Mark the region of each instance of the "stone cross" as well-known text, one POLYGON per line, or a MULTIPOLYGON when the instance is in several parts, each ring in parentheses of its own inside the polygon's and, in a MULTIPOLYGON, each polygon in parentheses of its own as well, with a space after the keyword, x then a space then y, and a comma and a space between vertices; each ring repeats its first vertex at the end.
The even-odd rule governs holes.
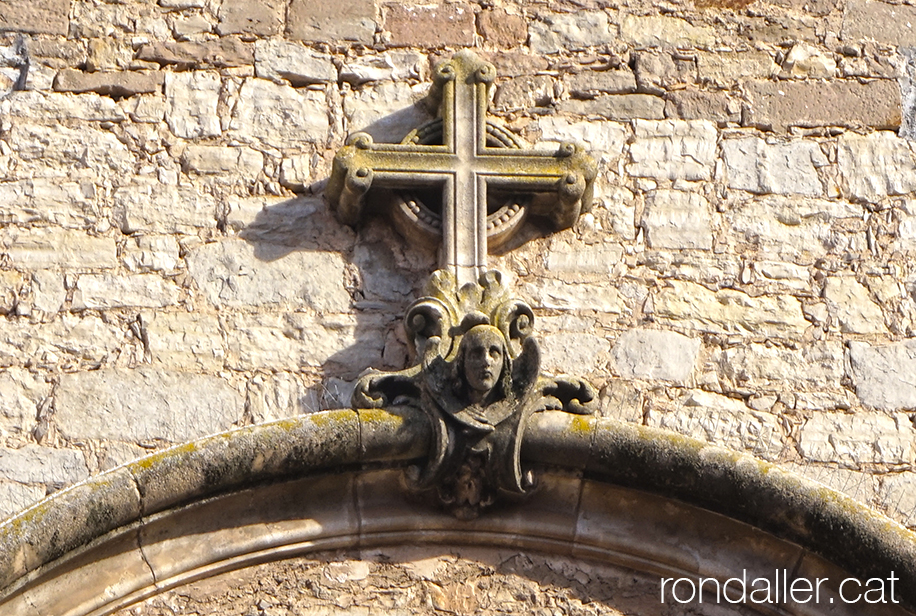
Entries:
POLYGON ((555 230, 571 227, 580 214, 589 209, 596 168, 593 160, 573 143, 562 143, 555 152, 524 149, 512 134, 487 119, 488 94, 495 77, 495 68, 469 51, 462 51, 436 68, 434 95, 440 97, 440 118, 413 132, 401 144, 375 144, 367 133, 353 134, 336 156, 326 193, 340 221, 354 226, 362 216, 366 194, 371 187, 401 190, 438 185, 443 193, 441 215, 412 200, 403 201, 393 211, 400 220, 399 228, 411 239, 413 233, 441 236, 440 268, 452 271, 459 283, 476 282, 485 269, 489 238, 503 244, 518 230, 529 206, 552 223, 555 230), (549 201, 536 200, 537 206, 509 205, 488 218, 487 193, 490 188, 527 194, 551 194, 549 201))

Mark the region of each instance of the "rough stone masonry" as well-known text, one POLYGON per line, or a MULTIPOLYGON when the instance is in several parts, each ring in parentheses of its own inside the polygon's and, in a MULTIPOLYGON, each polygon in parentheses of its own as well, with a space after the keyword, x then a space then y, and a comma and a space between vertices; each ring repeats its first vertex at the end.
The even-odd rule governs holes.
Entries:
POLYGON ((600 164, 595 209, 569 231, 538 239, 490 263, 515 277, 512 284, 536 309, 546 371, 581 374, 601 390, 603 415, 673 430, 757 455, 816 478, 916 528, 916 429, 916 159, 911 141, 915 6, 873 0, 644 2, 533 0, 390 2, 383 0, 7 0, 0 4, 0 451, 0 515, 10 514, 69 484, 167 445, 237 426, 347 404, 353 380, 364 368, 397 369, 409 363, 400 317, 437 261, 435 255, 400 239, 383 220, 369 220, 355 232, 335 222, 321 196, 333 155, 348 133, 364 129, 378 141, 396 141, 427 119, 431 65, 462 47, 471 47, 498 67, 491 113, 528 142, 583 141, 600 164))

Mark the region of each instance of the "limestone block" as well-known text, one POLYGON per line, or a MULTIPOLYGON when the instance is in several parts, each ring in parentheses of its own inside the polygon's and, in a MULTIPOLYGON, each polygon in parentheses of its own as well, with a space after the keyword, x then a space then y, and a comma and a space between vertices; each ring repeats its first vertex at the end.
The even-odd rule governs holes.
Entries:
POLYGON ((424 55, 413 51, 403 51, 393 50, 378 54, 366 55, 346 60, 340 68, 340 79, 355 85, 360 85, 367 82, 388 80, 393 81, 403 81, 409 79, 422 79, 427 73, 427 60, 424 55))
POLYGON ((254 179, 261 172, 264 162, 264 157, 262 153, 247 147, 238 147, 191 145, 186 149, 182 159, 183 166, 186 171, 200 174, 219 175, 239 175, 246 179, 254 179))
POLYGON ((528 37, 527 26, 527 20, 521 15, 511 14, 501 8, 491 8, 480 13, 478 17, 478 26, 481 36, 490 44, 501 49, 514 47, 525 43, 528 37))
POLYGON ((164 120, 169 104, 164 96, 144 95, 138 95, 121 102, 132 121, 140 123, 157 123, 164 120))
POLYGON ((784 432, 776 416, 765 412, 749 410, 741 401, 698 390, 687 391, 678 399, 675 408, 666 411, 658 410, 649 411, 647 425, 672 431, 711 443, 750 453, 756 457, 771 460, 778 459, 784 448, 784 432))
POLYGON ((199 370, 212 373, 222 369, 226 355, 218 318, 214 315, 197 312, 157 312, 142 313, 141 319, 145 340, 152 365, 168 369, 188 370, 192 371, 199 370))
POLYGON ((912 464, 914 460, 914 438, 916 434, 909 419, 905 414, 897 413, 891 416, 877 413, 860 412, 855 414, 837 413, 818 413, 808 420, 799 432, 799 450, 803 457, 809 460, 823 462, 835 462, 847 467, 856 468, 863 464, 912 464))
POLYGON ((287 81, 295 87, 316 83, 337 81, 337 70, 329 54, 314 51, 300 44, 276 39, 268 39, 255 42, 255 69, 258 77, 281 83, 287 81))
POLYGON ((595 203, 591 214, 600 221, 600 226, 608 231, 611 238, 620 238, 635 241, 637 234, 635 215, 637 200, 633 192, 610 181, 606 181, 599 176, 595 189, 595 203))
POLYGON ((402 82, 383 82, 364 87, 344 98, 343 109, 348 132, 360 131, 369 133, 377 142, 398 143, 411 131, 431 119, 427 109, 419 103, 428 92, 428 87, 424 85, 412 85, 402 82))
POLYGON ((298 90, 287 85, 281 85, 262 79, 247 79, 240 89, 238 102, 233 110, 230 125, 230 135, 247 142, 256 141, 276 148, 300 148, 303 143, 317 143, 322 145, 326 142, 329 129, 328 105, 324 91, 298 90))
POLYGON ((312 0, 292 0, 288 9, 287 32, 290 38, 301 40, 333 42, 341 39, 369 44, 373 42, 376 29, 376 2, 372 0, 349 0, 345 2, 316 2, 312 0))
POLYGON ((385 28, 390 34, 389 43, 395 46, 418 47, 468 47, 475 45, 476 16, 470 4, 458 3, 430 6, 407 6, 396 3, 385 4, 386 11, 385 28))
POLYGON ((660 321, 676 328, 722 334, 734 334, 792 339, 801 337, 809 324, 804 318, 799 300, 793 296, 783 295, 753 297, 733 289, 724 289, 715 292, 694 283, 672 280, 669 287, 662 289, 655 297, 654 304, 655 312, 660 321))
POLYGON ((730 234, 740 241, 751 244, 759 250, 760 254, 787 260, 810 259, 829 254, 836 254, 846 250, 855 250, 857 238, 843 234, 832 228, 837 219, 862 217, 862 207, 843 201, 768 196, 761 199, 753 199, 738 204, 725 216, 730 234))
POLYGON ((312 156, 304 155, 300 156, 292 156, 284 158, 281 164, 279 180, 281 184, 285 187, 295 191, 302 191, 312 182, 311 164, 312 156))
MULTIPOLYGON (((281 372, 267 375, 257 374, 248 384, 247 406, 256 424, 313 412, 319 410, 319 402, 316 390, 305 385, 298 374, 286 372, 281 372)), ((333 408, 349 408, 349 399, 344 406, 336 406, 333 408)))
POLYGON ((178 266, 179 252, 178 243, 174 237, 163 235, 141 235, 143 236, 129 238, 123 249, 122 256, 122 261, 125 267, 132 272, 148 271, 171 272, 178 266))
POLYGON ((214 229, 217 222, 216 213, 218 202, 212 196, 204 194, 197 187, 186 185, 179 186, 162 184, 154 179, 137 178, 134 183, 116 189, 113 196, 113 218, 123 233, 194 233, 201 229, 214 229))
POLYGON ((635 119, 660 120, 665 117, 665 100, 657 96, 646 94, 615 94, 600 96, 592 100, 570 100, 559 102, 558 109, 563 112, 586 116, 595 115, 617 121, 627 121, 635 119))
POLYGON ((540 337, 541 359, 541 368, 545 373, 558 375, 565 374, 583 377, 594 374, 606 366, 608 359, 607 355, 611 345, 604 337, 588 333, 567 332, 544 335, 540 337))
POLYGON ((38 270, 32 273, 32 291, 30 299, 32 307, 47 314, 57 313, 63 305, 67 296, 67 290, 64 284, 64 279, 61 273, 48 270, 38 270))
POLYGON ((869 506, 873 504, 877 491, 878 481, 874 475, 841 468, 835 468, 810 464, 795 464, 785 463, 780 465, 800 475, 819 482, 869 506))
POLYGON ((336 253, 309 251, 296 251, 277 246, 254 244, 240 240, 224 240, 203 245, 187 255, 188 271, 207 300, 214 306, 255 306, 278 305, 300 308, 307 307, 318 311, 336 313, 349 312, 351 298, 345 288, 345 263, 341 255, 336 253))
POLYGON ((315 249, 344 252, 354 247, 355 235, 351 228, 340 224, 328 210, 327 204, 320 198, 304 196, 293 199, 282 197, 265 197, 231 198, 226 199, 229 210, 226 219, 227 227, 239 231, 239 235, 249 242, 258 245, 263 260, 271 261, 281 257, 294 250, 314 251, 315 249))
POLYGON ((869 127, 879 129, 895 129, 900 126, 902 114, 899 87, 894 81, 880 79, 863 83, 855 81, 770 81, 748 82, 745 87, 749 103, 745 117, 746 125, 782 132, 791 126, 811 127, 832 126, 869 127))
POLYGON ((611 352, 612 361, 611 366, 621 378, 628 379, 659 380, 684 385, 690 379, 695 365, 701 344, 700 338, 690 338, 672 331, 635 329, 624 332, 617 340, 611 352))
POLYGON ((668 279, 674 278, 698 282, 717 287, 724 281, 737 279, 741 271, 741 264, 736 260, 696 253, 664 251, 646 251, 642 258, 642 263, 650 270, 657 273, 661 277, 668 279))
POLYGON ((787 391, 810 388, 841 390, 844 373, 844 350, 841 342, 815 342, 797 349, 757 343, 753 343, 725 349, 715 354, 712 359, 720 380, 733 388, 787 391))
POLYGON ((618 70, 606 70, 600 71, 590 70, 565 76, 564 83, 568 91, 575 96, 580 97, 590 96, 595 93, 604 93, 617 94, 632 93, 636 91, 637 87, 635 76, 632 71, 624 69, 618 70))
POLYGON ((709 203, 703 196, 697 193, 672 190, 658 190, 648 194, 641 224, 646 232, 648 245, 654 249, 697 249, 708 250, 712 248, 712 223, 709 203))
POLYGON ((0 232, 0 248, 7 255, 14 266, 24 270, 37 270, 49 268, 72 269, 78 270, 117 267, 116 242, 111 238, 90 236, 81 231, 69 230, 51 227, 21 228, 8 227, 0 232))
POLYGON ((876 202, 888 196, 907 194, 916 190, 916 165, 910 143, 887 130, 866 135, 859 135, 852 133, 845 133, 839 138, 837 156, 839 169, 843 182, 842 188, 844 196, 869 202, 876 202))
POLYGON ((851 0, 846 6, 841 36, 845 42, 853 43, 867 39, 883 44, 895 46, 916 46, 916 33, 911 25, 916 22, 916 6, 861 0, 851 0))
POLYGON ((835 276, 827 279, 824 289, 824 297, 832 314, 838 322, 840 331, 844 333, 863 334, 875 334, 888 333, 881 308, 871 298, 868 289, 855 280, 852 276, 835 276))
POLYGON ((629 174, 636 177, 645 177, 659 179, 707 180, 711 178, 716 155, 717 132, 714 124, 708 121, 652 120, 634 120, 635 140, 630 148, 631 162, 626 167, 629 174))
POLYGON ((685 89, 671 92, 666 95, 666 104, 665 111, 666 117, 685 120, 710 120, 715 122, 720 126, 730 123, 737 123, 740 118, 740 103, 727 92, 685 89))
POLYGON ((68 179, 61 184, 81 180, 99 181, 104 179, 121 181, 135 172, 136 158, 113 134, 85 124, 75 129, 60 125, 44 126, 16 122, 12 127, 10 141, 12 148, 20 158, 19 174, 24 177, 60 179, 64 175, 68 179))
POLYGON ((494 101, 496 107, 507 110, 516 109, 526 109, 536 107, 548 107, 553 103, 556 93, 556 81, 550 76, 542 75, 514 77, 500 84, 496 90, 494 101))
POLYGON ((2 103, 9 116, 33 119, 42 117, 47 119, 66 120, 70 119, 88 122, 120 122, 127 119, 123 111, 112 98, 92 93, 80 94, 48 93, 32 91, 16 91, 2 103))
POLYGON ((229 36, 217 39, 189 42, 155 42, 142 45, 137 51, 137 59, 162 65, 177 65, 181 67, 203 68, 208 66, 213 67, 234 67, 249 66, 254 63, 254 56, 252 46, 234 37, 229 36))
POLYGON ((625 314, 629 312, 623 298, 615 288, 605 282, 597 282, 593 284, 583 283, 569 283, 563 280, 549 279, 540 279, 525 285, 524 290, 533 308, 538 308, 556 310, 575 310, 588 309, 610 314, 625 314))
POLYGON ((709 26, 695 26, 688 22, 679 18, 658 16, 637 16, 628 14, 623 19, 620 25, 620 36, 622 40, 638 48, 664 47, 669 48, 709 48, 715 45, 715 30, 709 26))
POLYGON ((14 309, 19 300, 19 295, 24 283, 24 278, 21 273, 9 270, 0 270, 0 314, 7 314, 14 309))
POLYGON ((910 472, 900 472, 898 473, 889 473, 881 476, 881 486, 878 496, 879 505, 893 518, 912 528, 916 523, 916 473, 910 472))
POLYGON ((66 228, 91 228, 98 220, 98 201, 95 187, 90 181, 74 182, 61 178, 34 178, 0 183, 0 201, 5 205, 0 213, 0 222, 17 224, 43 222, 66 228))
POLYGON ((54 90, 61 92, 84 93, 89 92, 118 97, 131 96, 143 93, 153 94, 161 92, 165 77, 164 73, 157 71, 121 71, 85 72, 74 69, 66 69, 57 73, 54 83, 54 90))
POLYGON ((213 31, 213 26, 209 19, 199 14, 193 14, 185 18, 177 18, 172 25, 175 36, 180 39, 185 39, 199 35, 209 33, 213 31))
POLYGON ((772 77, 778 72, 779 66, 774 61, 770 53, 763 51, 743 50, 739 52, 725 52, 721 51, 697 53, 698 78, 700 82, 724 88, 729 88, 740 82, 750 79, 764 80, 772 77))
POLYGON ((220 35, 237 34, 260 36, 270 36, 280 34, 284 25, 286 6, 285 0, 222 0, 219 11, 219 23, 216 29, 220 35))
POLYGON ((217 107, 222 86, 219 73, 204 71, 189 71, 177 73, 168 73, 165 82, 166 97, 170 104, 166 114, 166 119, 172 133, 179 137, 190 139, 215 136, 221 134, 221 128, 217 107))
POLYGON ((89 474, 87 465, 82 452, 75 450, 59 449, 29 445, 16 449, 0 448, 0 477, 5 479, 22 483, 42 483, 60 486, 74 483, 88 478, 89 474))
POLYGON ((798 290, 806 290, 811 288, 811 273, 807 267, 778 261, 759 261, 754 264, 754 271, 761 276, 763 281, 769 282, 771 281, 798 290))
POLYGON ((805 141, 794 141, 787 143, 771 145, 759 138, 752 138, 723 140, 722 149, 726 167, 729 187, 760 194, 774 193, 779 194, 797 194, 815 197, 824 195, 824 189, 818 177, 816 169, 827 165, 828 161, 826 156, 821 150, 817 143, 805 141))
POLYGON ((693 62, 682 60, 680 55, 668 50, 659 52, 641 51, 632 53, 631 57, 637 86, 641 91, 660 96, 667 95, 668 92, 678 90, 696 81, 696 67, 693 62))
POLYGON ((28 0, 8 0, 0 5, 0 31, 7 31, 66 36, 68 32, 70 2, 66 0, 48 0, 38 3, 28 0))
POLYGON ((125 336, 123 332, 95 317, 81 317, 65 314, 58 320, 41 324, 34 324, 11 321, 0 321, 0 366, 13 366, 31 364, 42 366, 53 366, 61 363, 84 362, 91 366, 97 366, 107 360, 123 346, 125 336))
POLYGON ((613 44, 617 37, 617 28, 612 26, 606 13, 602 11, 579 11, 572 13, 568 13, 545 15, 542 20, 529 22, 529 44, 532 52, 536 54, 548 54, 568 50, 579 50, 594 46, 613 44))
POLYGON ((5 482, 0 482, 0 520, 20 511, 30 506, 46 496, 46 489, 42 486, 29 486, 17 483, 5 482))
POLYGON ((848 344, 851 376, 856 389, 856 394, 863 404, 885 411, 891 411, 916 408, 916 383, 913 377, 916 372, 916 339, 889 344, 872 346, 866 343, 853 341, 848 344))
POLYGON ((43 379, 21 368, 13 367, 0 373, 0 425, 4 433, 20 434, 29 433, 37 421, 38 407, 51 391, 50 385, 43 379))
POLYGON ((787 77, 805 79, 831 79, 836 75, 837 63, 832 57, 823 53, 816 47, 802 42, 794 45, 785 58, 782 69, 782 76, 787 77))
POLYGON ((127 307, 158 308, 177 304, 179 294, 178 288, 174 283, 154 274, 135 274, 126 276, 110 274, 82 274, 78 279, 73 297, 72 306, 73 310, 123 308, 127 307))
POLYGON ((560 142, 569 141, 583 145, 596 159, 605 162, 619 158, 622 154, 628 137, 626 126, 620 123, 597 120, 584 122, 575 122, 563 117, 555 116, 546 116, 538 119, 538 127, 542 133, 535 147, 545 150, 557 148, 560 142))
POLYGON ((623 249, 621 245, 616 243, 603 243, 589 244, 562 242, 555 242, 547 253, 547 270, 567 280, 576 275, 580 275, 600 281, 606 280, 623 256, 623 249))
POLYGON ((329 362, 344 366, 355 375, 369 366, 380 365, 384 343, 384 333, 380 328, 381 322, 377 316, 366 317, 347 314, 314 316, 310 314, 295 312, 286 312, 282 314, 231 314, 225 317, 223 327, 228 342, 229 364, 237 369, 248 370, 263 370, 298 371, 304 368, 322 367, 329 362))
POLYGON ((133 370, 109 369, 63 374, 56 392, 54 421, 62 434, 69 438, 91 438, 136 441, 156 439, 177 442, 224 431, 241 420, 244 409, 244 397, 224 380, 214 376, 147 369, 133 370))

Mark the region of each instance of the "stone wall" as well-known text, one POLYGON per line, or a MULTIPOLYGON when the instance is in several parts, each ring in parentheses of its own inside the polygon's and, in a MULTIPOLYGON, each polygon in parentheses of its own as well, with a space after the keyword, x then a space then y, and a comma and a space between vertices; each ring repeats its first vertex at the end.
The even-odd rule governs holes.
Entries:
POLYGON ((704 0, 692 3, 522 1, 418 3, 365 0, 8 0, 0 5, 0 175, 0 436, 0 515, 11 513, 56 490, 158 448, 236 426, 347 404, 351 382, 366 367, 397 369, 410 362, 399 319, 436 263, 436 254, 405 242, 380 218, 354 231, 335 222, 321 196, 334 153, 351 131, 367 130, 379 141, 394 141, 431 116, 424 102, 432 64, 461 47, 474 47, 498 68, 491 112, 530 143, 585 142, 600 164, 595 208, 573 230, 537 239, 492 261, 536 309, 546 371, 585 375, 602 391, 602 414, 699 437, 787 465, 916 527, 916 435, 911 416, 916 406, 916 161, 909 136, 916 135, 916 33, 916 7, 879 2, 704 0))

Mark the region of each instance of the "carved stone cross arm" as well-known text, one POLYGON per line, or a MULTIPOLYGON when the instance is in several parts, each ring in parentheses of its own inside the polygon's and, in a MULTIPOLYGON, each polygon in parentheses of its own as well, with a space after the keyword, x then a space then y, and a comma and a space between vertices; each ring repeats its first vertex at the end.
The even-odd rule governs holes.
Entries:
POLYGON ((553 194, 552 202, 535 212, 549 220, 557 230, 570 227, 582 213, 590 208, 596 168, 593 160, 577 145, 563 142, 554 152, 522 148, 519 139, 487 119, 488 89, 495 77, 495 68, 466 50, 436 68, 434 95, 440 99, 440 118, 414 131, 401 144, 376 144, 365 132, 352 135, 336 156, 326 193, 342 223, 354 225, 362 218, 366 194, 371 187, 401 190, 435 187, 442 189, 442 208, 438 212, 412 200, 403 200, 392 209, 397 226, 408 235, 437 236, 441 242, 440 267, 451 271, 460 283, 476 282, 485 269, 488 243, 493 247, 507 243, 523 222, 529 208, 514 202, 492 213, 487 212, 488 190, 495 189, 511 193, 553 194))

